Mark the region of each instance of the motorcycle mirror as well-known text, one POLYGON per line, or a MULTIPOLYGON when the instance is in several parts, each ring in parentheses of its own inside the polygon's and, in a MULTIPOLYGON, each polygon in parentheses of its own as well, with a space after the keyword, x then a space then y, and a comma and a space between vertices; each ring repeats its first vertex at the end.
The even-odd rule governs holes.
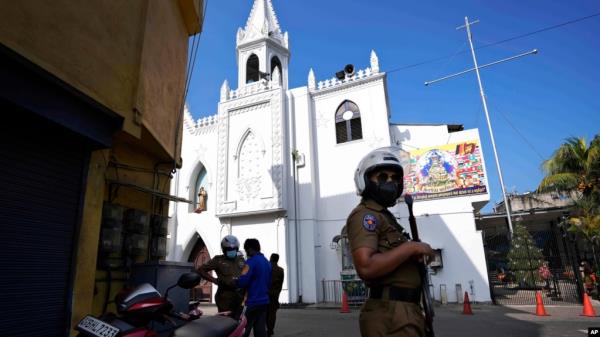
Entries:
POLYGON ((199 284, 201 280, 201 277, 198 273, 194 272, 190 272, 181 275, 177 283, 178 286, 185 289, 189 289, 193 288, 199 284))

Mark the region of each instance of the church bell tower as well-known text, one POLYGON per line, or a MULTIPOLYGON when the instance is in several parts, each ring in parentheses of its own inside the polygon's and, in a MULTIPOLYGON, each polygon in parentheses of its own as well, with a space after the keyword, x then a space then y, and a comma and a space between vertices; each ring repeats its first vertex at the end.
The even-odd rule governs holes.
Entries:
POLYGON ((288 89, 288 68, 290 55, 288 47, 288 32, 282 32, 271 0, 254 0, 250 15, 244 28, 239 28, 237 34, 236 48, 237 52, 238 72, 238 88, 260 81, 262 79, 272 79, 279 78, 281 85, 284 90, 288 89))

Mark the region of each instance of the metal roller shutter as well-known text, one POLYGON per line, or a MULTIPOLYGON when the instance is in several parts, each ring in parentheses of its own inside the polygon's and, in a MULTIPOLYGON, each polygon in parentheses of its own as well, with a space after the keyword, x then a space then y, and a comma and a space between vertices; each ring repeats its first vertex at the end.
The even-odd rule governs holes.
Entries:
POLYGON ((0 104, 0 112, 4 116, 17 116, 16 120, 4 120, 0 125, 0 301, 0 336, 64 336, 70 328, 67 323, 69 319, 72 263, 75 240, 80 220, 80 212, 83 184, 90 151, 81 138, 60 127, 20 110, 0 104))

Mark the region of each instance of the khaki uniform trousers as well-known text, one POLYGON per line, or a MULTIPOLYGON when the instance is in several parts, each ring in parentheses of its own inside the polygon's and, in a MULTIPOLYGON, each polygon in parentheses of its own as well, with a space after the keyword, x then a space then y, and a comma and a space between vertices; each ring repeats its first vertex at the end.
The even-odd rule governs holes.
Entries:
POLYGON ((219 312, 231 311, 235 313, 239 310, 242 302, 244 298, 235 290, 221 290, 219 289, 215 295, 215 301, 219 312))
POLYGON ((425 321, 422 311, 419 305, 413 303, 378 299, 368 299, 361 309, 359 320, 361 336, 364 337, 425 337, 424 329, 425 321))

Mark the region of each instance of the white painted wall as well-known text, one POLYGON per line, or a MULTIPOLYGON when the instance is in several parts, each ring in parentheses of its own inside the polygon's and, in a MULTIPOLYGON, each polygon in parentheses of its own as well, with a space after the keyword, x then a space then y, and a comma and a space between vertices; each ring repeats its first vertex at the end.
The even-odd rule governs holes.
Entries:
MULTIPOLYGON (((183 165, 173 180, 171 193, 187 199, 194 199, 193 190, 200 165, 206 166, 208 185, 208 210, 196 215, 191 207, 182 203, 171 203, 170 212, 171 217, 167 260, 187 261, 198 236, 204 240, 212 257, 221 253, 219 244, 222 237, 231 233, 237 236, 241 243, 248 238, 258 238, 266 257, 275 252, 281 255, 280 264, 284 269, 285 280, 280 302, 297 302, 301 293, 303 302, 313 303, 322 299, 321 281, 340 279, 341 263, 339 251, 330 248, 331 239, 340 233, 348 215, 358 202, 353 177, 358 162, 372 149, 395 144, 407 150, 480 138, 476 129, 449 134, 446 126, 390 125, 385 73, 380 73, 378 57, 372 51, 369 68, 358 70, 353 77, 340 81, 334 78, 316 83, 314 74, 309 75, 308 86, 287 90, 288 58, 287 37, 281 46, 274 40, 257 40, 256 44, 245 44, 238 48, 238 89, 232 90, 225 84, 222 88, 218 115, 196 121, 186 112, 182 151, 183 165), (266 173, 278 166, 281 170, 281 177, 261 180, 261 195, 250 199, 242 199, 237 186, 240 170, 236 151, 247 130, 254 131, 262 158, 253 165, 266 173), (363 139, 336 144, 335 111, 344 100, 352 100, 360 108, 363 139), (282 86, 278 82, 245 84, 245 61, 251 51, 261 58, 261 71, 265 71, 271 56, 277 54, 282 62, 283 73, 282 86), (301 165, 296 166, 291 159, 292 150, 297 150, 303 159, 301 165), (264 202, 269 190, 274 192, 270 202, 264 202), (223 194, 227 200, 217 200, 223 194)), ((444 268, 432 277, 435 287, 435 295, 439 300, 439 285, 447 285, 449 301, 455 301, 454 284, 461 284, 463 289, 469 291, 470 280, 473 284, 473 300, 490 301, 481 234, 475 228, 473 210, 489 200, 489 194, 484 195, 417 202, 415 208, 422 238, 434 247, 443 249, 444 268)), ((393 208, 404 226, 408 227, 404 204, 393 208)))
MULTIPOLYGON (((481 231, 476 230, 473 213, 474 209, 473 204, 479 205, 489 200, 489 184, 488 194, 414 202, 414 210, 417 220, 420 237, 423 241, 428 243, 435 249, 441 248, 444 267, 436 274, 431 276, 435 298, 440 300, 440 285, 446 285, 448 301, 457 302, 455 287, 459 283, 464 291, 469 291, 470 299, 474 301, 486 302, 491 301, 489 290, 486 264, 481 231)), ((464 141, 479 140, 478 130, 474 129, 458 132, 448 133, 446 126, 392 125, 390 128, 393 140, 400 140, 399 146, 408 151, 415 149, 450 143, 458 143, 464 141)), ((408 212, 404 203, 400 203, 392 210, 400 219, 401 224, 410 232, 410 227, 408 223, 408 212)))

